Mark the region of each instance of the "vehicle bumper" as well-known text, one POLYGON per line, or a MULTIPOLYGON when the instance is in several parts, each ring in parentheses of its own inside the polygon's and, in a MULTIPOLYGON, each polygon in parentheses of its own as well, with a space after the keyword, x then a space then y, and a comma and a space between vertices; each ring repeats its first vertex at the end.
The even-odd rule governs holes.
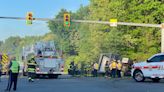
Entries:
POLYGON ((45 72, 36 72, 36 74, 53 74, 62 75, 66 73, 64 72, 55 72, 51 73, 45 72))

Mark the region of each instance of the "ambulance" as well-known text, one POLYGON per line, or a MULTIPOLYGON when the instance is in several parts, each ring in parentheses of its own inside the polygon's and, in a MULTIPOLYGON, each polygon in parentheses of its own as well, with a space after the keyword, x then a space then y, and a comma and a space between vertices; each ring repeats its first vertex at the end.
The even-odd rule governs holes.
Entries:
POLYGON ((164 53, 160 53, 156 54, 150 57, 150 58, 143 62, 133 64, 132 67, 131 74, 134 80, 138 82, 142 82, 147 78, 151 79, 155 82, 159 82, 159 80, 164 78, 164 53))

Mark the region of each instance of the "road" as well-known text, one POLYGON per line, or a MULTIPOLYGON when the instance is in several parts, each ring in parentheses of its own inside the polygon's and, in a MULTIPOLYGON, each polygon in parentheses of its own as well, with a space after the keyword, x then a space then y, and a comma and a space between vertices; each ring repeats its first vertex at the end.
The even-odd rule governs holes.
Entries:
MULTIPOLYGON (((26 78, 20 78, 18 82, 18 88, 16 92, 163 92, 164 88, 164 82, 163 80, 158 83, 153 83, 152 81, 148 80, 145 82, 138 83, 134 81, 134 80, 130 78, 118 79, 114 79, 96 78, 87 77, 84 77, 80 78, 68 78, 50 79, 43 79, 35 80, 35 82, 33 83, 29 83, 26 78)), ((0 81, 0 92, 4 92, 3 91, 6 87, 7 83, 7 79, 3 78, 1 83, 0 81)))

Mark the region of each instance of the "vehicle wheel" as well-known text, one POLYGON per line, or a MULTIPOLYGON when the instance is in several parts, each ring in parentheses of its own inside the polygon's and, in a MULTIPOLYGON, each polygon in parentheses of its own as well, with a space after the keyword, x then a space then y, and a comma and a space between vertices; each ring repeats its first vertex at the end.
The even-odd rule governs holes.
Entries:
POLYGON ((136 70, 133 75, 134 80, 138 82, 142 82, 146 79, 145 78, 143 74, 140 70, 136 70))
POLYGON ((152 78, 153 82, 159 82, 160 80, 160 78, 152 78))

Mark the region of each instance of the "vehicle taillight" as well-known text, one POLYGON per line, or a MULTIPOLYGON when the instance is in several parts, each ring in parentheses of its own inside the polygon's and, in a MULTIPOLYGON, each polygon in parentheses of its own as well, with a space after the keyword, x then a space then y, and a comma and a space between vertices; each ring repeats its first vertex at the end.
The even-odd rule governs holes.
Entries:
POLYGON ((64 70, 64 65, 62 65, 61 68, 61 72, 65 71, 64 70))

